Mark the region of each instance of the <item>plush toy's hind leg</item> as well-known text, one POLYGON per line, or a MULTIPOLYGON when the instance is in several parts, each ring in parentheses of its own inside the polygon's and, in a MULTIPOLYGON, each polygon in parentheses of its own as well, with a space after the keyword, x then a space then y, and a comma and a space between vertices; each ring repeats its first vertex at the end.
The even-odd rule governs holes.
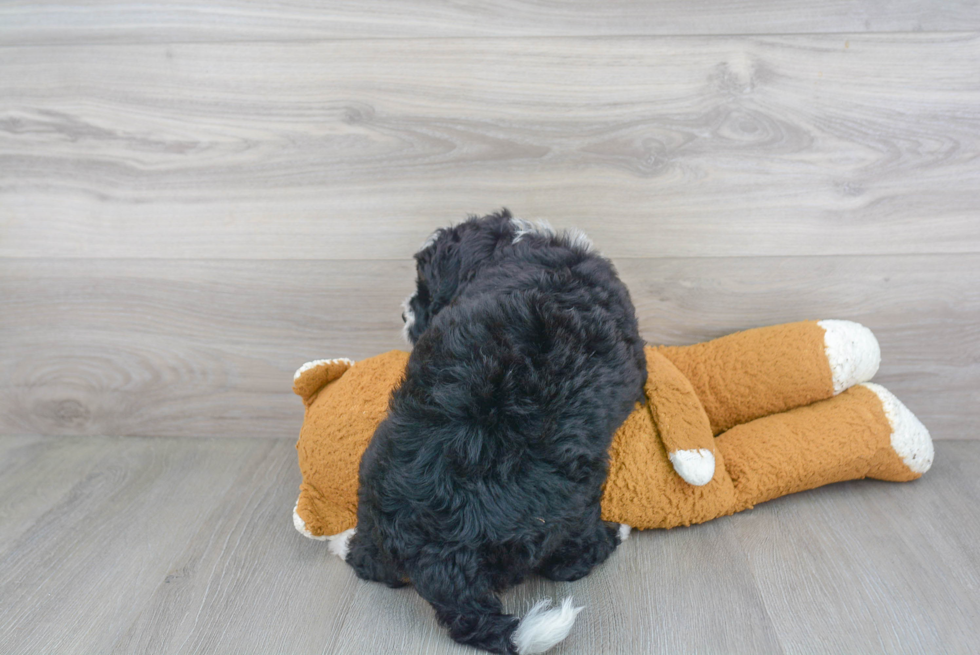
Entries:
MULTIPOLYGON (((892 428, 890 439, 892 449, 916 478, 928 471, 934 459, 934 448, 930 433, 914 414, 896 397, 889 391, 880 385, 872 383, 866 383, 859 386, 873 392, 879 398, 884 412, 892 428)), ((873 470, 868 476, 878 479, 891 480, 886 471, 873 470)))
POLYGON ((915 416, 890 393, 879 385, 863 384, 852 388, 833 398, 737 426, 717 438, 717 445, 723 455, 736 492, 736 512, 770 499, 835 482, 867 477, 893 481, 915 480, 930 467, 933 456, 932 442, 928 432, 915 416))
POLYGON ((825 320, 794 323, 754 329, 729 335, 712 341, 685 347, 662 347, 657 350, 670 360, 690 381, 708 416, 714 434, 718 434, 735 426, 765 416, 782 412, 831 397, 856 384, 870 380, 878 368, 880 352, 877 342, 870 330, 859 324, 848 321, 825 320))

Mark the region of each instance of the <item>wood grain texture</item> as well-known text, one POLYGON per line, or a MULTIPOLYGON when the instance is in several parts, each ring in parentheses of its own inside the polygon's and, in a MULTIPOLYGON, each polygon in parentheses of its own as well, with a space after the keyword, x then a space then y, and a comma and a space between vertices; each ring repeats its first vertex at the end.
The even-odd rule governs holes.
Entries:
POLYGON ((12 436, 0 439, 0 526, 4 526, 0 534, 0 553, 35 522, 37 518, 63 497, 77 480, 77 476, 87 474, 87 469, 77 469, 94 456, 104 454, 105 442, 80 439, 57 439, 29 436, 16 437, 12 436))
MULTIPOLYGON (((95 437, 33 441, 0 437, 0 452, 7 453, 43 442, 48 450, 32 454, 35 466, 4 470, 0 479, 11 491, 6 506, 31 503, 31 477, 62 462, 73 463, 51 508, 33 515, 21 535, 0 550, 0 651, 5 652, 227 653, 232 652, 353 654, 399 652, 439 655, 472 652, 453 643, 437 625, 432 612, 411 588, 396 590, 357 580, 349 568, 327 553, 325 543, 305 539, 292 529, 290 516, 299 480, 293 445, 283 440, 117 439, 95 437), (94 451, 64 450, 65 443, 96 445, 94 451)), ((765 503, 755 509, 695 527, 637 533, 589 577, 574 583, 553 583, 536 578, 504 594, 505 609, 520 613, 540 597, 573 596, 585 609, 555 655, 723 652, 784 653, 839 652, 912 653, 969 653, 980 637, 975 619, 980 610, 980 520, 974 508, 980 500, 980 443, 940 442, 934 467, 920 482, 901 484, 864 481, 834 485, 765 503)), ((12 526, 0 513, 0 535, 12 526)))
MULTIPOLYGON (((412 289, 414 274, 411 261, 311 261, 11 260, 0 261, 0 428, 7 434, 296 437, 302 417, 301 403, 291 392, 292 371, 308 360, 342 356, 360 359, 392 349, 409 349, 400 336, 400 302, 412 289)), ((841 318, 859 321, 873 328, 882 346, 883 365, 876 379, 893 391, 925 422, 937 439, 973 439, 980 416, 980 255, 924 256, 741 258, 624 259, 616 262, 637 307, 643 336, 652 343, 688 344, 752 327, 808 319, 841 318)))
MULTIPOLYGON (((306 360, 342 356, 360 359, 394 348, 408 349, 400 337, 400 300, 411 291, 412 270, 410 262, 233 261, 191 262, 112 260, 8 260, 0 265, 0 336, 7 345, 0 362, 3 431, 20 434, 82 434, 251 436, 295 437, 303 414, 290 389, 291 373, 306 360)), ((691 344, 750 327, 805 319, 835 317, 860 321, 874 329, 883 347, 883 365, 877 379, 904 400, 941 439, 973 438, 980 387, 980 300, 974 292, 980 282, 980 255, 953 256, 622 260, 618 265, 636 304, 644 337, 654 343, 691 344)))
MULTIPOLYGON (((322 652, 348 614, 348 603, 358 582, 328 559, 323 542, 299 538, 292 526, 292 512, 300 480, 293 443, 282 440, 256 440, 264 444, 262 461, 253 461, 249 468, 241 470, 237 482, 219 497, 215 496, 200 530, 186 541, 174 544, 172 566, 166 579, 152 589, 138 615, 110 650, 116 653, 206 653, 277 653, 322 652)), ((207 468, 198 466, 198 474, 207 474, 207 468)))
POLYGON ((906 32, 971 30, 980 28, 980 6, 975 0, 860 2, 851 0, 787 1, 776 4, 763 0, 707 1, 661 0, 653 3, 634 0, 545 2, 540 0, 508 0, 494 3, 387 0, 366 3, 347 0, 320 3, 309 0, 255 4, 240 0, 171 3, 90 1, 83 4, 47 0, 27 2, 8 2, 0 6, 0 43, 28 45, 79 42, 144 43, 150 41, 293 41, 328 38, 502 36, 584 36, 857 32, 906 32))
POLYGON ((0 261, 0 353, 0 388, 6 397, 2 414, 5 431, 15 433, 65 434, 258 436, 296 438, 302 416, 302 404, 291 391, 293 373, 303 362, 329 355, 362 358, 394 348, 408 348, 400 336, 400 303, 415 278, 409 262, 306 262, 78 260, 0 261))
MULTIPOLYGON (((211 534, 204 521, 234 482, 239 493, 251 493, 256 465, 262 470, 277 442, 241 440, 127 440, 90 437, 101 446, 96 453, 72 459, 78 470, 63 472, 72 485, 53 506, 31 518, 30 526, 0 554, 0 652, 106 652, 135 619, 138 609, 158 585, 166 584, 180 547, 197 533, 211 534)), ((7 474, 30 485, 34 475, 42 475, 53 465, 27 467, 7 474)), ((21 492, 13 491, 14 504, 31 501, 21 492)), ((64 455, 63 449, 52 448, 48 459, 57 460, 64 455)))
POLYGON ((866 481, 834 485, 810 495, 805 505, 793 497, 766 503, 734 524, 785 653, 810 653, 818 642, 822 652, 852 652, 855 633, 866 642, 861 652, 904 653, 969 653, 980 643, 980 627, 976 623, 980 577, 980 525, 976 508, 980 497, 972 448, 939 443, 936 464, 920 481, 907 485, 866 481), (787 520, 796 509, 800 516, 787 520))
POLYGON ((401 259, 434 227, 506 205, 521 215, 585 229, 597 237, 610 256, 706 256, 949 253, 980 252, 980 74, 980 39, 975 33, 829 36, 522 39, 423 39, 227 44, 170 44, 4 48, 0 87, 0 257, 266 258, 401 259))

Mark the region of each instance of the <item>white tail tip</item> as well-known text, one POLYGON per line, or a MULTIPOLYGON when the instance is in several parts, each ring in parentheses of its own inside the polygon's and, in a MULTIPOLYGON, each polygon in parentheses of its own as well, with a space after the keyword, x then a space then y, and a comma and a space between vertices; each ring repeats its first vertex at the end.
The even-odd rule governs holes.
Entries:
POLYGON ((571 629, 578 614, 583 608, 573 606, 573 597, 567 597, 560 606, 551 608, 551 599, 539 600, 522 619, 513 635, 512 640, 520 655, 528 655, 546 652, 565 639, 571 629))

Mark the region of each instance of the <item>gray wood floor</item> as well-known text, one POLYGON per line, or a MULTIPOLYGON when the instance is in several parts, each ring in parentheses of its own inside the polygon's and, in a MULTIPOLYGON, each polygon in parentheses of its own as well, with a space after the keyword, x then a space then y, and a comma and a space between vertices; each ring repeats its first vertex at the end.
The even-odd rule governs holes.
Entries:
MULTIPOLYGON (((291 512, 299 482, 293 444, 283 439, 79 438, 5 437, 0 446, 0 652, 11 653, 470 653, 439 630, 431 611, 412 589, 395 590, 360 581, 319 542, 304 538, 291 527, 291 512)), ((586 609, 557 653, 975 653, 980 639, 980 516, 980 442, 939 442, 935 466, 921 481, 905 484, 864 481, 836 485, 773 501, 741 514, 690 528, 635 533, 607 563, 581 582, 557 584, 535 579, 505 594, 505 607, 518 612, 539 597, 573 595, 586 609)))

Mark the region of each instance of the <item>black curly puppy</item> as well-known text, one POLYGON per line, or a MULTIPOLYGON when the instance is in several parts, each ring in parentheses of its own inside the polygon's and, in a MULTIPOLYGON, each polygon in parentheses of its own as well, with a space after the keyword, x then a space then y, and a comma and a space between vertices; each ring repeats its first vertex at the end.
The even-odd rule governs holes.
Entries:
POLYGON ((566 636, 578 611, 569 600, 550 610, 541 602, 521 620, 504 613, 496 593, 535 572, 554 580, 576 580, 606 559, 626 535, 600 519, 600 495, 607 473, 607 451, 614 432, 641 398, 647 368, 630 295, 609 261, 592 252, 590 243, 581 233, 558 233, 514 219, 506 210, 437 231, 417 254, 417 291, 405 304, 405 332, 414 346, 402 384, 392 393, 388 418, 379 426, 360 464, 358 525, 345 558, 360 577, 394 586, 412 583, 456 641, 497 653, 536 653, 548 650, 566 636))

